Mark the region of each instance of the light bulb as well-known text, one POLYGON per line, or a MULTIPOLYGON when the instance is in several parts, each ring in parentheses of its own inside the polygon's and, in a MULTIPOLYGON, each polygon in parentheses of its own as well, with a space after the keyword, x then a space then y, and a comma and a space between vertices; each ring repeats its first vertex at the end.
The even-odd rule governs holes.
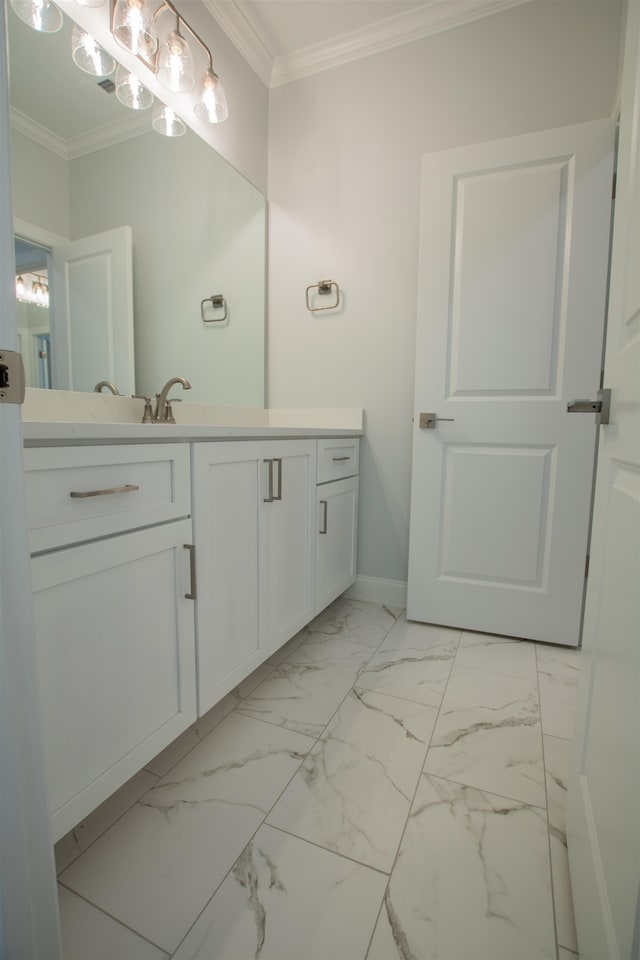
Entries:
POLYGON ((93 38, 75 23, 72 30, 72 53, 73 59, 77 66, 85 72, 92 75, 102 77, 108 76, 114 71, 116 64, 114 58, 101 48, 93 38))
POLYGON ((198 100, 194 108, 194 113, 200 119, 212 123, 223 122, 228 116, 228 106, 224 89, 220 79, 210 67, 205 73, 198 91, 198 100))
POLYGON ((145 0, 118 0, 114 10, 112 32, 115 38, 120 45, 149 64, 152 64, 157 47, 157 35, 153 16, 145 0))
POLYGON ((155 131, 167 137, 179 137, 186 133, 186 126, 180 117, 178 117, 172 109, 161 102, 157 101, 154 107, 152 118, 152 126, 155 131))
POLYGON ((39 32, 56 32, 62 27, 63 19, 61 10, 50 0, 11 0, 11 6, 22 21, 39 32))
POLYGON ((194 76, 193 57, 189 46, 178 31, 172 31, 161 45, 158 57, 157 79, 163 86, 175 92, 185 92, 191 90, 194 86, 194 76))
POLYGON ((116 72, 116 97, 121 103, 131 109, 138 110, 145 110, 152 106, 154 99, 153 94, 145 87, 144 87, 135 74, 130 73, 124 66, 118 65, 116 72))
POLYGON ((16 297, 21 298, 25 297, 25 286, 23 276, 19 275, 16 280, 16 297))

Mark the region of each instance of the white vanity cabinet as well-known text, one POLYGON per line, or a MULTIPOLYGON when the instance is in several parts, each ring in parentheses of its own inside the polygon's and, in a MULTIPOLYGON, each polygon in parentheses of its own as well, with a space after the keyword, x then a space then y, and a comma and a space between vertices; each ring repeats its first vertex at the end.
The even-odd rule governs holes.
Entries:
POLYGON ((54 841, 63 835, 192 723, 196 717, 194 620, 189 546, 192 542, 188 444, 160 444, 31 448, 25 450, 26 483, 45 764, 54 841))
POLYGON ((193 511, 198 578, 197 625, 198 713, 205 712, 313 617, 315 609, 315 499, 316 441, 291 439, 279 441, 246 441, 194 444, 192 457, 193 511))
POLYGON ((317 522, 316 553, 316 613, 320 612, 355 581, 359 477, 359 439, 340 440, 319 440, 317 459, 317 522))

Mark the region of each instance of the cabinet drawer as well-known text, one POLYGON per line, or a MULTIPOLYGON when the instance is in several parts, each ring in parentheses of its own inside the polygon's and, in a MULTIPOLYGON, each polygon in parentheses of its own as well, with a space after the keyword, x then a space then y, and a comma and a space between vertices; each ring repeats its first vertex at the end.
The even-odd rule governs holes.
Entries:
POLYGON ((25 479, 30 547, 32 553, 188 516, 190 512, 189 447, 181 444, 154 444, 136 447, 125 445, 81 447, 33 448, 25 449, 25 479))
POLYGON ((317 462, 317 483, 324 483, 343 478, 357 475, 359 471, 359 439, 330 439, 318 441, 317 462))

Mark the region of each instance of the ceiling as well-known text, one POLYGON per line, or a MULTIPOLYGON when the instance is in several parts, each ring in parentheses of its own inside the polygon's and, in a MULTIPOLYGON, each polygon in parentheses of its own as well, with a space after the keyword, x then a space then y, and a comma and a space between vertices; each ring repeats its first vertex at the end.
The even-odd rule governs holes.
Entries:
POLYGON ((524 0, 203 0, 204 4, 263 81, 272 87, 442 31, 528 1, 524 0))

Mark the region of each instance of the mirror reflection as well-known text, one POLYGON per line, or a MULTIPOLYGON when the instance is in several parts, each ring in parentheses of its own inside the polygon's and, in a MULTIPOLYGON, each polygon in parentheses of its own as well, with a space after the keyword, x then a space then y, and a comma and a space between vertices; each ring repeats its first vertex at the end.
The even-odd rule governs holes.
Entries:
POLYGON ((28 368, 31 385, 90 390, 101 379, 114 381, 122 393, 155 394, 170 376, 185 375, 193 385, 188 400, 229 405, 264 406, 264 335, 266 211, 262 194, 192 132, 172 140, 152 131, 150 112, 128 111, 92 77, 79 70, 71 59, 71 25, 68 20, 57 34, 41 34, 29 29, 9 10, 12 165, 17 270, 26 288, 39 275, 51 295, 49 334, 44 307, 19 302, 21 334, 30 342, 28 368), (130 243, 130 265, 109 293, 103 277, 113 274, 111 258, 105 268, 104 238, 117 235, 130 243), (132 316, 127 318, 126 283, 131 283, 132 316))

